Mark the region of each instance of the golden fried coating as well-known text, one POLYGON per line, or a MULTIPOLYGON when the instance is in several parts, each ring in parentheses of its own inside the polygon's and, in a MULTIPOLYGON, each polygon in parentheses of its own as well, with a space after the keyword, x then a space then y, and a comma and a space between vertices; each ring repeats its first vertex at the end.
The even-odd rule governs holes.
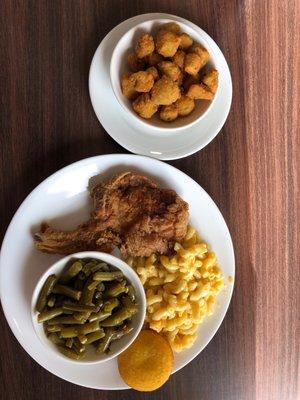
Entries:
POLYGON ((203 76, 202 80, 205 85, 207 85, 211 92, 214 94, 216 93, 218 86, 218 75, 219 75, 217 70, 213 69, 214 70, 209 71, 203 76))
POLYGON ((133 108, 142 118, 146 118, 147 119, 151 118, 154 113, 158 110, 158 106, 153 102, 149 94, 150 93, 143 93, 143 94, 136 98, 136 100, 132 103, 133 107, 133 108))
POLYGON ((135 80, 132 76, 132 74, 127 74, 126 76, 125 74, 121 80, 121 86, 123 95, 130 99, 134 99, 137 94, 137 92, 135 89, 135 80))
POLYGON ((164 60, 163 56, 155 52, 152 53, 146 57, 145 58, 146 61, 149 66, 156 66, 156 65, 164 60))
POLYGON ((176 105, 176 103, 173 104, 165 106, 164 107, 163 105, 160 111, 160 117, 163 121, 170 122, 175 120, 178 116, 178 109, 176 105))
POLYGON ((185 50, 189 48, 193 43, 193 39, 187 34, 186 33, 182 33, 180 36, 181 41, 179 47, 180 49, 184 49, 185 50))
POLYGON ((158 80, 159 78, 159 74, 157 68, 153 67, 150 67, 146 69, 146 72, 151 73, 154 79, 154 81, 158 80))
POLYGON ((143 34, 139 39, 136 46, 136 53, 138 58, 143 58, 151 54, 154 50, 154 40, 152 36, 148 34, 143 34))
POLYGON ((185 72, 186 72, 191 75, 196 75, 199 71, 201 67, 201 58, 195 53, 187 53, 185 59, 184 68, 185 72))
POLYGON ((201 64, 200 68, 202 68, 208 61, 210 56, 208 51, 203 47, 201 45, 194 43, 190 48, 189 46, 188 52, 191 53, 195 53, 199 56, 201 60, 201 64))
POLYGON ((186 116, 190 114, 194 109, 195 108, 195 104, 194 100, 187 96, 183 95, 175 102, 178 112, 178 115, 181 116, 186 116))
POLYGON ((178 50, 173 57, 173 61, 180 69, 184 69, 185 52, 181 50, 178 50))
POLYGON ((176 23, 174 22, 170 22, 165 24, 162 26, 162 29, 172 32, 176 34, 180 34, 181 30, 180 26, 176 23))
POLYGON ((133 72, 137 72, 144 69, 145 65, 145 63, 143 60, 139 59, 135 53, 129 53, 127 57, 127 61, 130 68, 133 72))
POLYGON ((158 80, 154 85, 151 91, 151 99, 158 105, 169 105, 173 103, 179 98, 181 94, 178 85, 169 78, 166 76, 164 76, 158 80))
POLYGON ((165 57, 173 57, 177 50, 181 41, 179 36, 177 35, 172 32, 164 30, 159 30, 156 36, 155 43, 157 52, 165 57))
POLYGON ((140 72, 133 73, 131 78, 135 80, 134 89, 138 92, 149 92, 153 86, 154 82, 154 80, 153 76, 150 72, 144 71, 138 71, 140 72))
POLYGON ((196 83, 200 83, 200 79, 199 74, 195 74, 197 75, 186 75, 183 82, 183 88, 185 92, 188 90, 191 85, 196 83))
POLYGON ((163 74, 167 76, 174 81, 176 81, 179 77, 181 72, 179 67, 174 63, 170 61, 164 61, 158 64, 159 71, 160 70, 162 73, 163 74))
POLYGON ((177 80, 175 81, 178 86, 181 87, 183 82, 184 76, 184 75, 181 71, 180 74, 177 80))
POLYGON ((186 94, 186 95, 192 99, 197 99, 212 100, 214 96, 214 95, 205 84, 199 83, 201 84, 192 84, 189 88, 186 94))

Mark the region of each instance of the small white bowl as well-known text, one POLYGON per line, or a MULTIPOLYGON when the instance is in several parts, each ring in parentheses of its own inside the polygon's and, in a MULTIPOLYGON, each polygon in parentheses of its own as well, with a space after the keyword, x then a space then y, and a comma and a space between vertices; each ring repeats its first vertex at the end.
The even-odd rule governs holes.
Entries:
POLYGON ((45 349, 68 361, 79 364, 93 364, 107 361, 115 357, 125 350, 135 339, 141 330, 144 322, 146 310, 146 299, 143 286, 138 276, 132 268, 120 259, 109 254, 90 251, 92 252, 82 252, 73 254, 65 257, 54 264, 42 275, 37 284, 33 293, 31 305, 31 316, 34 329, 38 337, 45 347, 45 349), (132 319, 131 324, 133 330, 118 340, 112 342, 109 353, 98 354, 91 346, 88 346, 85 359, 81 360, 73 360, 60 353, 57 348, 46 336, 43 328, 43 324, 37 322, 37 317, 38 313, 35 308, 38 296, 43 285, 47 277, 52 274, 60 276, 62 272, 70 262, 80 259, 87 259, 90 258, 96 259, 107 263, 115 269, 122 271, 125 277, 134 287, 136 294, 136 300, 138 304, 138 313, 132 319))
POLYGON ((159 117, 157 112, 151 119, 142 119, 133 109, 131 101, 123 95, 121 87, 121 80, 124 74, 132 72, 129 68, 127 60, 127 55, 134 50, 135 45, 139 37, 144 33, 150 33, 154 35, 160 27, 166 23, 171 22, 178 24, 183 32, 189 34, 195 42, 200 44, 208 50, 210 54, 210 59, 206 67, 210 69, 214 68, 219 71, 214 54, 210 46, 201 34, 182 22, 176 21, 169 19, 155 19, 143 22, 130 29, 118 42, 113 51, 110 64, 110 78, 113 91, 120 105, 141 125, 151 126, 154 130, 169 131, 183 129, 193 125, 205 116, 211 107, 217 96, 218 90, 212 101, 200 100, 195 101, 195 108, 191 114, 185 117, 178 117, 175 121, 169 122, 162 121, 159 117))

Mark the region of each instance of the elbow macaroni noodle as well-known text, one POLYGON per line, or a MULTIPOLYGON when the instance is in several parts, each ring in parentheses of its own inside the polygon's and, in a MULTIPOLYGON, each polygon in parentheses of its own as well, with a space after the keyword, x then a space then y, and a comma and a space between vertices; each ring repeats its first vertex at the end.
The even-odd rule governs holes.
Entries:
POLYGON ((132 257, 126 260, 137 272, 145 288, 147 301, 146 321, 150 328, 165 336, 168 340, 174 351, 179 352, 192 346, 196 340, 198 327, 205 317, 213 313, 216 296, 224 284, 224 277, 217 263, 216 255, 208 249, 208 245, 203 242, 194 228, 188 227, 187 233, 182 243, 176 243, 174 247, 175 254, 171 257, 151 255, 150 257, 132 257))

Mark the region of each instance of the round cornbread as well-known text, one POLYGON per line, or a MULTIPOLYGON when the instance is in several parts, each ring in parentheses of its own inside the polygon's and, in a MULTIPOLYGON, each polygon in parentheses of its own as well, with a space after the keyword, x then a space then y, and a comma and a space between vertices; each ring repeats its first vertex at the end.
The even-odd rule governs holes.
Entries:
POLYGON ((152 391, 163 385, 167 380, 171 373, 174 359, 172 350, 167 340, 153 330, 142 330, 133 344, 118 357, 118 364, 119 372, 124 381, 132 388, 139 391, 152 391))

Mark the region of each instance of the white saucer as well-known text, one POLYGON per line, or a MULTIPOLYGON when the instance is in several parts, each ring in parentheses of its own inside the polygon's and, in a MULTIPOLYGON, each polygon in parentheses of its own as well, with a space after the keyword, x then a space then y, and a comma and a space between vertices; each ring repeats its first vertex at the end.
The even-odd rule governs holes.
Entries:
POLYGON ((230 109, 232 97, 232 83, 229 69, 226 61, 220 49, 210 36, 196 25, 189 21, 173 15, 156 13, 150 13, 137 16, 123 22, 110 31, 100 44, 96 51, 91 64, 89 76, 89 89, 92 105, 99 120, 110 136, 126 149, 134 153, 145 155, 164 160, 169 160, 181 158, 197 152, 211 142, 221 129, 227 118, 230 109), (129 29, 142 22, 154 19, 170 19, 184 23, 200 33, 208 43, 214 54, 217 68, 220 73, 219 87, 216 98, 205 117, 193 125, 177 132, 168 132, 151 129, 151 126, 145 126, 137 123, 135 118, 121 107, 112 90, 110 79, 110 61, 113 50, 119 40, 129 29))
MULTIPOLYGON (((75 228, 78 224, 88 219, 91 208, 90 196, 87 190, 89 179, 94 176, 100 174, 102 179, 122 171, 137 171, 155 179, 161 186, 173 189, 189 203, 191 224, 199 231, 204 240, 208 242, 216 253, 225 277, 234 276, 234 255, 231 237, 223 217, 212 199, 198 184, 185 174, 173 167, 152 158, 125 154, 116 154, 93 157, 74 163, 52 175, 39 185, 24 201, 14 216, 8 228, 2 245, 0 257, 0 289, 2 306, 7 320, 14 334, 27 353, 48 371, 70 382, 83 386, 97 389, 114 390, 126 389, 127 387, 119 376, 116 358, 98 365, 86 365, 71 363, 51 352, 46 352, 44 346, 35 333, 31 317, 31 304, 32 294, 40 277, 53 263, 63 257, 39 252, 33 247, 33 233, 37 231, 42 221, 49 220, 54 227, 67 230, 75 228)), ((192 348, 175 355, 173 372, 180 370, 202 351, 217 331, 226 313, 232 295, 233 285, 229 283, 218 296, 215 312, 200 325, 198 338, 192 348)))

